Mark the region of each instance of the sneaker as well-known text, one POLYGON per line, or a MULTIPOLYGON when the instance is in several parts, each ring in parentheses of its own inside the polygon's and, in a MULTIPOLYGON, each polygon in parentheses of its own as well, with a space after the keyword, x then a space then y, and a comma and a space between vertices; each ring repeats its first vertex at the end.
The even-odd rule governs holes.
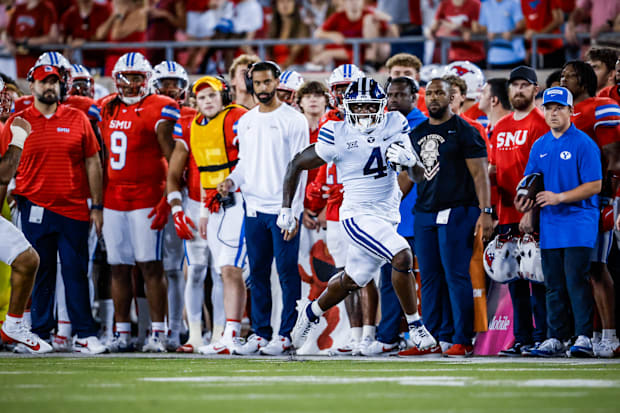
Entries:
POLYGON ((349 342, 342 346, 337 347, 329 350, 329 355, 332 356, 348 356, 353 355, 353 351, 354 351, 359 342, 352 338, 349 342))
POLYGON ((620 348, 620 343, 617 338, 613 339, 601 339, 596 343, 592 339, 592 344, 593 352, 594 356, 604 358, 613 358, 615 354, 616 350, 620 348))
POLYGON ((99 339, 95 336, 91 336, 86 338, 76 338, 73 344, 73 351, 85 354, 92 354, 90 355, 101 354, 107 352, 108 348, 101 343, 99 339))
POLYGON ((401 351, 396 354, 401 357, 406 357, 413 356, 423 358, 432 358, 441 357, 442 353, 441 347, 438 345, 425 350, 421 350, 414 346, 406 350, 401 351))
POLYGON ((121 338, 120 333, 116 332, 111 342, 108 346, 110 352, 119 353, 129 352, 133 352, 135 349, 133 345, 127 340, 123 338, 121 338))
POLYGON ((572 346, 570 346, 568 354, 569 357, 586 358, 593 357, 593 351, 592 344, 589 337, 583 335, 579 335, 572 346))
POLYGON ((307 309, 312 303, 307 299, 302 299, 297 301, 297 305, 298 317, 295 325, 291 333, 291 338, 293 346, 297 349, 301 348, 312 331, 318 324, 320 319, 318 318, 313 322, 309 320, 307 313, 307 309))
POLYGON ((362 338, 356 345, 353 350, 352 355, 354 356, 358 356, 363 355, 363 353, 374 341, 374 339, 369 336, 367 336, 362 338))
POLYGON ((293 349, 290 338, 277 335, 264 347, 262 347, 259 351, 260 354, 265 355, 277 356, 286 354, 290 353, 293 349))
POLYGON ((501 351, 497 354, 500 356, 509 357, 520 357, 522 354, 522 348, 526 346, 522 343, 518 342, 515 342, 511 347, 501 351))
POLYGON ((199 352, 199 348, 204 346, 204 342, 191 342, 189 341, 184 344, 177 347, 175 351, 178 353, 195 353, 199 352))
POLYGON ((421 319, 409 324, 410 339, 416 347, 421 350, 425 350, 437 345, 437 341, 435 339, 428 331, 423 323, 421 319))
POLYGON ((443 354, 444 357, 451 357, 455 358, 470 357, 473 355, 473 345, 454 344, 445 352, 443 354))
POLYGON ((146 342, 142 348, 142 352, 166 352, 165 342, 164 335, 159 333, 160 332, 155 332, 150 335, 146 341, 146 342))
POLYGON ((532 351, 539 348, 541 344, 541 342, 535 342, 534 344, 530 345, 523 345, 521 348, 521 355, 525 357, 529 357, 533 355, 532 351))
POLYGON ((197 348, 197 352, 204 355, 218 355, 216 354, 225 355, 229 355, 233 354, 234 350, 242 345, 242 344, 238 338, 233 338, 232 341, 226 340, 223 339, 217 342, 201 346, 197 348))
POLYGON ((180 340, 180 335, 178 332, 173 334, 170 330, 166 341, 166 347, 167 351, 171 352, 175 352, 181 345, 180 340))
POLYGON ((361 351, 361 354, 365 356, 386 356, 395 353, 399 350, 398 342, 392 343, 393 344, 388 344, 375 340, 374 340, 361 351))
POLYGON ((565 354, 565 347, 562 342, 555 338, 549 338, 542 343, 535 349, 531 349, 531 355, 539 357, 563 357, 565 354))
POLYGON ((72 342, 73 340, 69 338, 64 336, 56 335, 52 341, 52 346, 55 352, 72 352, 73 350, 73 344, 72 342))
POLYGON ((241 344, 234 346, 232 350, 232 354, 241 355, 251 355, 256 353, 262 348, 268 345, 268 340, 262 337, 255 334, 253 334, 246 340, 245 344, 241 344))
POLYGON ((453 345, 453 343, 444 341, 440 341, 439 343, 442 353, 448 351, 453 345))
POLYGON ((0 338, 6 343, 18 343, 14 350, 15 352, 18 347, 23 351, 34 354, 41 354, 48 353, 53 351, 53 347, 37 335, 33 333, 22 323, 17 324, 10 328, 7 328, 7 323, 3 323, 2 328, 0 328, 0 338))

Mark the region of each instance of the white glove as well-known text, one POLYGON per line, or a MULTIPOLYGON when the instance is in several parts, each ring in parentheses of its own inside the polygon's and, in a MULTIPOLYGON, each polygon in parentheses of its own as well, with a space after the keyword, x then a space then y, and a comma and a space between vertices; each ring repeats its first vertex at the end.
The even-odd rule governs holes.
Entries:
POLYGON ((295 218, 292 212, 291 208, 281 208, 278 218, 276 223, 278 227, 285 231, 292 232, 296 229, 297 223, 295 218))
POLYGON ((393 143, 387 148, 386 155, 387 161, 393 164, 408 167, 412 167, 419 163, 419 159, 415 153, 398 143, 393 143))

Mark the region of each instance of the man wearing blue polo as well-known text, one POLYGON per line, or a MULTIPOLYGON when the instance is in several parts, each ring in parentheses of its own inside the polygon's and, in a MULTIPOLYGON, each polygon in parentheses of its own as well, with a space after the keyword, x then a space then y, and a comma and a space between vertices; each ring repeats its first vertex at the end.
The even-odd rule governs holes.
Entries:
POLYGON ((602 183, 600 152, 595 142, 571 124, 570 117, 572 113, 573 98, 568 88, 554 87, 546 90, 543 96, 544 119, 551 130, 536 141, 532 147, 524 175, 543 173, 545 191, 538 193, 535 201, 519 195, 514 201, 518 210, 525 212, 536 206, 540 208, 540 240, 542 264, 546 287, 548 338, 531 354, 544 357, 563 356, 565 352, 564 341, 571 337, 573 328, 570 324, 570 314, 572 310, 576 340, 567 353, 573 357, 592 357, 592 345, 590 341, 592 330, 593 297, 587 278, 590 254, 597 237, 599 213, 598 198, 602 183))

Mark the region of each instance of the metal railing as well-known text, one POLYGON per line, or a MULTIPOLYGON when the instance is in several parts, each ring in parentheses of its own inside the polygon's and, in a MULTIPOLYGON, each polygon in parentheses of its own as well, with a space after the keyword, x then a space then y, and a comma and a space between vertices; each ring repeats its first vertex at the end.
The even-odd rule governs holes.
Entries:
MULTIPOLYGON (((298 39, 285 39, 221 40, 156 41, 119 43, 103 42, 88 42, 78 47, 72 47, 66 44, 52 44, 44 46, 44 50, 74 50, 73 59, 75 63, 82 63, 82 51, 87 50, 136 49, 165 49, 166 60, 174 60, 174 51, 178 49, 197 47, 226 48, 238 48, 242 46, 256 47, 260 58, 264 60, 267 56, 267 48, 277 45, 321 45, 336 44, 329 39, 300 38, 298 39)), ((361 62, 361 47, 366 44, 379 43, 401 44, 406 43, 422 43, 428 39, 421 35, 415 36, 374 38, 370 39, 362 38, 345 38, 342 45, 351 45, 353 50, 353 63, 359 66, 361 62)), ((564 38, 563 34, 537 34, 531 37, 531 66, 536 68, 538 61, 538 41, 543 40, 564 38)), ((448 53, 452 42, 464 40, 460 37, 439 37, 434 40, 440 49, 441 64, 448 64, 448 53)), ((605 33, 598 38, 615 43, 620 47, 620 35, 612 33, 605 33)), ((481 41, 486 42, 486 37, 481 35, 472 36, 471 41, 481 41)), ((590 39, 589 33, 581 33, 577 35, 579 40, 590 39)), ((513 38, 524 38, 520 35, 513 38)))

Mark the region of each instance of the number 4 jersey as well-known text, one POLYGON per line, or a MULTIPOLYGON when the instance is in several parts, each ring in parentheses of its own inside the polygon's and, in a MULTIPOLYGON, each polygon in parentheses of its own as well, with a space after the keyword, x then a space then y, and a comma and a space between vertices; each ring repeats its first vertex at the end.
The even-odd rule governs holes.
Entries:
POLYGON ((176 122, 179 118, 179 108, 176 102, 166 96, 158 95, 149 95, 136 104, 128 105, 113 97, 103 102, 101 114, 102 120, 100 124, 101 134, 107 150, 104 202, 105 208, 122 211, 127 211, 153 207, 161 199, 164 190, 167 170, 167 164, 158 141, 156 131, 160 122, 165 121, 176 122))
POLYGON ((394 223, 400 222, 399 206, 402 194, 397 183, 397 174, 393 169, 388 167, 385 155, 388 147, 393 143, 400 142, 411 150, 411 144, 408 134, 410 130, 406 118, 399 112, 388 112, 382 125, 369 134, 362 133, 352 127, 346 122, 328 122, 321 128, 315 148, 316 152, 323 160, 336 164, 340 180, 344 188, 344 198, 340 211, 340 221, 356 216, 368 214, 378 216, 394 223))

